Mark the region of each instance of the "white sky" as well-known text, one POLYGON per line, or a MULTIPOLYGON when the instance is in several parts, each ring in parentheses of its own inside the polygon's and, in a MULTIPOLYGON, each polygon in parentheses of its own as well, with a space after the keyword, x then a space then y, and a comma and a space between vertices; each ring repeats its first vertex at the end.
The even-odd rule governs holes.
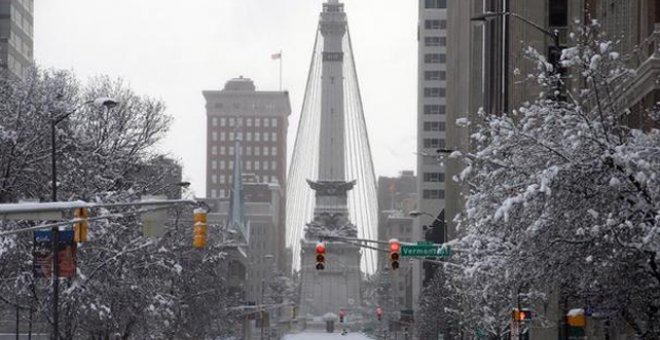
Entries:
MULTIPOLYGON (((270 59, 271 54, 283 50, 283 85, 290 93, 292 109, 288 134, 289 156, 293 145, 322 0, 36 0, 35 5, 35 60, 41 66, 74 70, 82 80, 99 73, 122 78, 137 92, 164 100, 175 122, 161 148, 184 163, 184 179, 192 182, 192 188, 197 196, 205 195, 205 110, 201 90, 221 89, 228 79, 241 75, 253 79, 258 90, 278 90, 278 62, 270 59)), ((370 141, 377 175, 396 176, 400 170, 415 169, 417 47, 416 42, 417 0, 344 0, 350 28, 370 141)))

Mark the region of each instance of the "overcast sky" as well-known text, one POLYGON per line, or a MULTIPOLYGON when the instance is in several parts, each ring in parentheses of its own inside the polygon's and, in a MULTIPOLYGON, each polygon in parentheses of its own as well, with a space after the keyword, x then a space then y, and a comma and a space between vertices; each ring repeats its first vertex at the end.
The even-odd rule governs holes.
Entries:
MULTIPOLYGON (((83 80, 93 75, 102 74, 125 79, 136 92, 164 100, 174 121, 168 137, 160 147, 184 165, 184 179, 190 181, 195 194, 202 197, 205 193, 205 109, 201 90, 221 89, 228 79, 241 75, 253 79, 258 90, 278 90, 278 62, 270 59, 271 54, 283 50, 283 85, 290 93, 292 108, 288 137, 290 154, 294 139, 322 0, 36 0, 35 5, 35 59, 40 66, 73 69, 83 80)), ((416 46, 417 1, 344 0, 350 28, 370 141, 377 175, 395 176, 400 170, 414 170, 416 106, 416 46)))

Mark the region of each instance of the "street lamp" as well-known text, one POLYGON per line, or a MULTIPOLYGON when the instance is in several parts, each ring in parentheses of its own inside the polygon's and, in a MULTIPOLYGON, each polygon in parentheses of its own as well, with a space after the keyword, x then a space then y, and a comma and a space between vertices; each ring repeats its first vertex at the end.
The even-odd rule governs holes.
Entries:
POLYGON ((482 14, 472 17, 470 21, 480 21, 484 22, 490 19, 498 17, 509 16, 514 17, 520 20, 533 27, 544 34, 552 38, 554 43, 555 47, 559 49, 559 36, 557 30, 551 32, 551 31, 518 14, 514 12, 486 12, 482 14))
MULTIPOLYGON (((52 267, 53 303, 53 331, 55 340, 59 340, 59 280, 58 248, 59 242, 59 227, 52 227, 52 253, 53 263, 52 267)), ((82 105, 70 111, 57 115, 53 112, 50 113, 51 137, 51 177, 52 201, 57 202, 57 174, 56 151, 56 125, 77 111, 82 105)), ((106 97, 101 97, 94 100, 84 102, 83 105, 88 105, 93 104, 97 106, 103 106, 108 110, 118 105, 119 101, 106 97)))
MULTIPOLYGON (((551 60, 553 68, 553 73, 557 76, 559 73, 559 69, 561 50, 558 30, 551 31, 532 21, 514 12, 486 12, 480 15, 474 16, 470 20, 474 22, 485 22, 493 18, 509 16, 513 17, 527 24, 552 39, 554 44, 555 52, 559 54, 559 55, 551 60)), ((561 83, 559 79, 553 81, 557 82, 556 87, 557 91, 561 91, 561 83)), ((508 68, 508 63, 504 66, 508 68)), ((506 51, 507 55, 510 52, 506 51)), ((508 70, 504 71, 508 73, 508 70)))

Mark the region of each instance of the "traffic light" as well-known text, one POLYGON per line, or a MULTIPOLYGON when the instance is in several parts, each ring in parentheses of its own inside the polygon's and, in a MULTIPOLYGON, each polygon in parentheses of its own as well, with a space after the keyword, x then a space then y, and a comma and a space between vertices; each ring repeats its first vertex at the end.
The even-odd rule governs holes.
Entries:
POLYGON ((396 270, 399 268, 400 248, 400 244, 398 240, 396 239, 391 239, 389 242, 389 257, 391 268, 392 270, 396 270))
POLYGON ((340 323, 343 323, 344 321, 345 314, 346 314, 344 310, 343 309, 339 311, 339 317, 340 323))
POLYGON ((377 307, 379 308, 376 308, 376 313, 378 321, 381 321, 382 319, 383 313, 383 309, 381 307, 377 307))
POLYGON ((514 308, 512 314, 513 320, 523 322, 532 320, 532 313, 530 310, 524 309, 519 310, 516 308, 514 308))
POLYGON ((319 270, 324 270, 325 268, 325 253, 326 249, 325 248, 325 244, 322 242, 318 242, 315 249, 316 255, 316 269, 319 270))
POLYGON ((201 249, 206 247, 207 239, 207 214, 205 210, 201 208, 194 209, 194 216, 193 220, 194 222, 193 233, 194 231, 193 240, 193 244, 194 248, 201 249))
POLYGON ((80 243, 87 242, 88 230, 88 224, 87 220, 88 216, 87 208, 75 208, 74 211, 74 218, 82 220, 74 223, 74 241, 80 243))

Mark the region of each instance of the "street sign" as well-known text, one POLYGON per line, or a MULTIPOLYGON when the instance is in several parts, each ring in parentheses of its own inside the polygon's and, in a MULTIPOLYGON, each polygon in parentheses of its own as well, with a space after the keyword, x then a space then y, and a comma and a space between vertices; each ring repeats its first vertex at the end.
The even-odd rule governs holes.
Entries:
POLYGON ((431 244, 419 244, 415 245, 401 245, 401 255, 404 257, 447 257, 451 256, 451 248, 448 246, 438 246, 431 244))

